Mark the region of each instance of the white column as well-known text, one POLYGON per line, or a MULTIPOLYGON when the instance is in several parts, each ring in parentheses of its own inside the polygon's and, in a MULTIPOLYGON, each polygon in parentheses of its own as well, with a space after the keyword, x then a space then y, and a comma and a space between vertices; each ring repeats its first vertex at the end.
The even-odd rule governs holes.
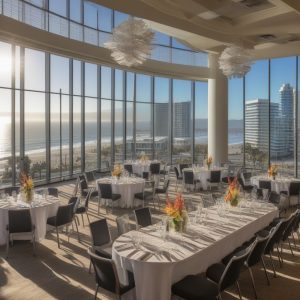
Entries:
POLYGON ((209 57, 209 66, 211 74, 210 79, 208 79, 208 155, 211 155, 213 159, 213 165, 218 163, 227 162, 228 158, 228 83, 227 79, 219 68, 218 63, 218 55, 210 54, 209 57))

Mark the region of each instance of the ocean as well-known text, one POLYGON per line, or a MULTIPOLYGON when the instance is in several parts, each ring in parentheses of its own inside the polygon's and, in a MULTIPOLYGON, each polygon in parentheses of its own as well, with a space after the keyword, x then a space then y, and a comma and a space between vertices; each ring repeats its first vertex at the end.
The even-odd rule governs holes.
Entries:
MULTIPOLYGON (((37 152, 44 151, 46 143, 45 142, 45 123, 40 121, 35 122, 27 122, 25 128, 25 148, 26 152, 36 153, 37 152)), ((0 158, 4 158, 10 156, 11 146, 11 123, 0 120, 0 158)), ((230 145, 239 144, 243 143, 243 128, 235 125, 233 128, 229 123, 228 140, 230 145)), ((91 144, 96 143, 97 135, 97 125, 93 122, 87 122, 85 124, 85 128, 86 144, 91 144)), ((59 123, 54 121, 51 125, 51 150, 58 149, 60 144, 59 127, 59 123)), ((111 142, 111 123, 107 122, 103 122, 101 125, 101 140, 103 144, 111 142)), ((207 134, 207 127, 196 128, 195 129, 195 142, 197 143, 206 144, 208 139, 207 134)), ((73 139, 74 147, 78 146, 79 148, 81 141, 81 127, 80 122, 74 122, 73 131, 73 139)), ((137 127, 137 136, 142 137, 149 137, 150 127, 148 122, 138 122, 137 127)), ((69 139, 69 122, 63 122, 61 130, 62 134, 62 143, 63 147, 68 147, 69 139)), ((115 136, 116 140, 122 140, 123 132, 122 122, 115 125, 115 136)), ((19 124, 16 122, 16 151, 18 151, 19 145, 19 124)), ((127 135, 129 139, 132 134, 132 124, 128 123, 127 126, 127 135)), ((195 126, 205 124, 196 122, 195 126)))

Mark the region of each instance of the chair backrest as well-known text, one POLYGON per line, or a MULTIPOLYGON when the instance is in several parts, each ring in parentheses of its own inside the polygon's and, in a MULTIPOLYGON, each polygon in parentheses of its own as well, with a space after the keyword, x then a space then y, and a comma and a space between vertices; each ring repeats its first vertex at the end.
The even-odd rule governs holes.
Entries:
POLYGON ((120 216, 116 218, 117 228, 118 230, 118 234, 121 235, 125 233, 130 231, 130 224, 129 217, 126 213, 125 215, 120 216))
POLYGON ((212 172, 211 170, 210 178, 210 182, 213 183, 220 183, 221 181, 221 171, 219 170, 213 170, 212 172))
POLYGON ((56 226, 60 226, 71 223, 73 219, 74 211, 74 202, 71 203, 66 205, 60 206, 59 206, 56 217, 56 226))
POLYGON ((297 221, 298 215, 298 210, 296 210, 292 215, 290 218, 290 219, 282 235, 282 241, 286 241, 291 234, 293 230, 295 221, 297 221))
POLYGON ((194 183, 194 175, 193 171, 183 171, 184 182, 185 184, 189 184, 193 185, 194 183))
POLYGON ((135 209, 134 211, 136 222, 136 224, 142 227, 146 227, 147 226, 152 225, 152 219, 150 210, 148 207, 144 207, 144 208, 135 209))
POLYGON ((168 179, 166 179, 164 180, 164 184, 163 189, 166 194, 167 192, 169 187, 170 181, 169 177, 168 179))
POLYGON ((235 254, 228 263, 223 273, 219 282, 219 288, 222 292, 224 290, 235 283, 238 279, 240 274, 241 269, 243 266, 245 261, 246 261, 253 246, 253 244, 247 248, 235 254))
POLYGON ((15 210, 9 210, 8 213, 8 229, 10 233, 29 232, 31 232, 33 229, 30 211, 29 209, 19 209, 15 210))
POLYGON ((91 182, 95 181, 95 179, 94 172, 92 171, 88 171, 90 172, 85 172, 84 175, 87 182, 91 182))
POLYGON ((264 189, 268 189, 270 193, 271 189, 271 181, 269 180, 259 180, 259 188, 264 189))
POLYGON ((188 168, 189 168, 189 164, 185 164, 187 163, 183 164, 179 164, 179 168, 181 175, 182 173, 183 169, 188 168))
POLYGON ((88 189, 88 185, 86 180, 84 176, 82 175, 83 176, 79 176, 80 181, 79 182, 81 192, 83 192, 83 191, 88 189))
POLYGON ((300 192, 300 181, 293 181, 290 183, 289 190, 289 195, 291 196, 295 195, 293 196, 298 196, 300 192))
POLYGON ((100 256, 93 253, 91 247, 88 251, 91 261, 95 271, 95 276, 96 282, 100 287, 113 293, 118 294, 120 293, 120 285, 118 275, 116 269, 116 268, 112 259, 105 258, 100 256))
POLYGON ((295 233, 299 228, 300 220, 300 211, 298 208, 298 212, 294 223, 293 229, 295 233))
POLYGON ((179 172, 178 168, 175 166, 174 165, 175 176, 176 174, 176 179, 178 179, 180 175, 179 172))
POLYGON ((20 191, 20 187, 14 186, 11 187, 8 187, 4 189, 4 193, 10 195, 8 196, 12 196, 12 193, 15 192, 16 192, 17 195, 20 191))
POLYGON ((262 237, 258 237, 257 236, 256 241, 248 257, 247 262, 248 266, 250 267, 256 264, 261 260, 261 256, 264 254, 266 246, 275 229, 275 227, 273 227, 266 236, 262 237))
POLYGON ((133 172, 133 168, 132 164, 124 164, 124 169, 130 174, 134 173, 133 172))
POLYGON ((48 187, 48 195, 58 198, 58 189, 53 187, 48 187))
POLYGON ((143 172, 142 174, 142 178, 147 180, 149 177, 149 172, 143 172))
POLYGON ((160 163, 151 163, 149 168, 150 172, 152 175, 156 175, 160 174, 160 163))
POLYGON ((212 194, 203 194, 205 195, 201 195, 201 197, 204 209, 205 208, 207 208, 215 205, 215 201, 212 194))
POLYGON ((241 186, 244 190, 245 185, 244 182, 244 180, 240 177, 238 177, 237 182, 238 180, 238 182, 241 186))
POLYGON ((106 199, 112 199, 112 187, 110 183, 98 183, 98 190, 100 191, 101 197, 101 198, 106 199))
POLYGON ((89 224, 90 228, 93 246, 101 246, 110 243, 111 239, 110 233, 106 219, 100 219, 89 224))
POLYGON ((75 214, 76 211, 80 202, 80 201, 79 197, 73 196, 69 199, 68 204, 72 204, 73 206, 73 213, 75 214))
POLYGON ((84 205, 87 209, 89 205, 89 201, 92 193, 92 189, 90 189, 87 194, 85 198, 84 205))
POLYGON ((252 173, 250 172, 242 172, 241 176, 243 180, 245 185, 250 182, 251 176, 252 178, 252 173))

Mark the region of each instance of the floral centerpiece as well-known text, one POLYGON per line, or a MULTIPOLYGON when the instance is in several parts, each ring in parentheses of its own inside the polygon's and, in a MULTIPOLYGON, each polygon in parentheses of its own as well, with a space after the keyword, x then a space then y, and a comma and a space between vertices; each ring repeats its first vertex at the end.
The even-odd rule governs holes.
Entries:
POLYGON ((272 179, 275 180, 278 172, 278 167, 275 165, 270 165, 269 170, 268 168, 268 173, 269 177, 270 177, 274 178, 272 179))
POLYGON ((209 171, 211 165, 213 161, 212 157, 210 154, 206 159, 206 164, 209 171))
POLYGON ((25 201, 29 203, 33 200, 34 188, 34 184, 32 178, 28 175, 24 173, 21 173, 21 186, 22 192, 23 192, 25 197, 25 201))
POLYGON ((112 176, 117 177, 119 179, 123 171, 123 167, 119 164, 118 164, 114 166, 114 169, 112 173, 112 176))
POLYGON ((188 219, 188 215, 184 204, 184 200, 181 194, 177 194, 176 198, 174 202, 171 202, 168 196, 167 197, 167 203, 165 209, 166 214, 171 218, 171 222, 169 224, 169 229, 173 229, 177 232, 181 232, 186 230, 186 227, 188 219))
POLYGON ((227 192, 225 196, 225 201, 230 203, 230 205, 235 207, 238 205, 239 201, 239 192, 237 178, 236 176, 232 181, 228 176, 228 184, 229 184, 227 192))

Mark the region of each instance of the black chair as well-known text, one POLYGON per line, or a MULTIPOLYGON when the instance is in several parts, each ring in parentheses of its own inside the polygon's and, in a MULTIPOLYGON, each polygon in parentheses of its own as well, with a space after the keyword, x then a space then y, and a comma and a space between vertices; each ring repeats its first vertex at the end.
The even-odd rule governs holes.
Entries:
POLYGON ((84 227, 84 221, 83 214, 86 214, 88 222, 89 224, 90 222, 90 218, 89 220, 88 212, 90 196, 92 191, 90 189, 90 191, 85 198, 85 200, 83 204, 84 205, 78 205, 78 207, 76 207, 75 214, 77 215, 81 215, 82 219, 82 223, 84 227))
POLYGON ((95 179, 94 172, 92 171, 87 171, 89 172, 85 172, 84 175, 87 183, 90 184, 94 185, 95 181, 95 179))
POLYGON ((150 174, 153 175, 159 175, 160 173, 160 163, 151 163, 149 167, 150 174))
POLYGON ((242 188, 243 191, 246 192, 251 192, 253 190, 254 186, 251 184, 245 184, 244 180, 240 177, 238 177, 238 182, 242 188))
POLYGON ((128 272, 129 284, 126 286, 121 285, 119 279, 116 267, 114 262, 112 259, 106 258, 98 254, 93 253, 93 250, 89 247, 88 252, 95 272, 96 288, 94 299, 98 299, 97 298, 98 291, 100 287, 104 289, 117 295, 120 300, 121 296, 130 290, 135 287, 134 279, 131 273, 128 272))
POLYGON ((59 193, 57 188, 52 187, 48 187, 48 195, 58 198, 59 197, 59 193))
POLYGON ((295 206, 300 204, 300 181, 293 181, 290 183, 289 190, 289 206, 295 206), (293 202, 290 200, 294 200, 294 197, 296 197, 296 199, 295 203, 291 203, 293 202))
POLYGON ((222 182, 226 184, 227 184, 231 181, 233 181, 235 177, 233 176, 224 176, 226 177, 222 177, 222 182))
POLYGON ((267 244, 272 235, 275 228, 274 228, 263 237, 257 237, 254 246, 251 251, 246 261, 245 260, 245 265, 249 271, 249 272, 251 279, 252 286, 254 291, 255 297, 257 300, 257 294, 253 273, 251 267, 261 262, 263 266, 265 274, 268 284, 270 284, 267 271, 266 272, 266 267, 265 262, 263 256, 267 244))
POLYGON ((174 169, 176 177, 176 192, 178 188, 178 181, 180 181, 182 183, 183 178, 182 175, 181 176, 178 169, 175 165, 174 169))
POLYGON ((6 257, 7 256, 8 257, 9 248, 9 244, 13 241, 15 235, 22 233, 24 235, 24 239, 26 239, 24 234, 28 235, 28 239, 32 241, 33 247, 33 252, 35 256, 35 227, 32 223, 30 211, 29 209, 18 209, 16 210, 9 210, 8 213, 8 224, 6 228, 7 232, 6 257))
POLYGON ((151 180, 153 181, 145 182, 150 186, 147 188, 143 188, 145 189, 141 192, 135 193, 134 198, 142 201, 143 203, 143 207, 145 206, 145 202, 150 202, 152 201, 154 208, 155 206, 154 200, 155 198, 155 188, 154 190, 155 181, 151 180))
POLYGON ((207 179, 208 185, 209 183, 210 191, 212 186, 216 186, 218 187, 221 182, 221 171, 219 170, 214 170, 210 172, 210 178, 207 179))
POLYGON ((234 284, 236 284, 238 292, 240 299, 242 299, 241 293, 238 281, 239 276, 242 268, 249 255, 253 245, 252 245, 245 249, 240 251, 233 256, 230 260, 227 265, 221 264, 223 263, 218 263, 214 264, 207 269, 206 274, 207 278, 218 284, 219 294, 223 291, 234 284))
POLYGON ((161 195, 165 194, 165 196, 168 192, 169 185, 170 181, 170 179, 165 179, 164 182, 164 184, 162 188, 155 188, 155 195, 157 196, 158 202, 158 208, 160 208, 160 199, 159 195, 161 195))
MULTIPOLYGON (((55 228, 57 237, 58 248, 60 248, 59 232, 58 231, 59 228, 67 227, 67 228, 72 224, 74 215, 74 208, 76 204, 75 201, 73 202, 59 207, 56 216, 48 218, 47 220, 47 224, 55 228)), ((68 237, 69 239, 69 235, 68 233, 68 237)))
POLYGON ((14 186, 10 187, 8 187, 4 189, 4 193, 10 195, 8 196, 12 196, 12 193, 15 192, 17 194, 19 194, 20 190, 20 187, 14 186))
POLYGON ((300 228, 300 212, 298 209, 298 213, 295 221, 293 227, 293 236, 295 247, 296 245, 295 239, 294 237, 294 233, 296 233, 298 237, 298 241, 300 244, 299 226, 300 228))
POLYGON ((190 167, 190 165, 189 164, 183 163, 181 164, 179 164, 179 169, 181 177, 183 174, 182 175, 183 169, 185 169, 190 167))
POLYGON ((124 164, 124 170, 126 170, 129 174, 133 174, 133 168, 132 164, 124 164))
POLYGON ((184 186, 189 185, 189 186, 193 186, 194 190, 196 189, 197 182, 198 183, 200 183, 200 180, 194 178, 194 172, 192 171, 183 170, 183 176, 184 182, 184 186))
MULTIPOLYGON (((98 213, 99 215, 100 207, 100 200, 103 199, 105 200, 105 203, 107 200, 111 200, 112 202, 112 213, 113 211, 113 203, 121 198, 121 195, 112 193, 112 186, 111 184, 103 183, 98 183, 98 213)), ((105 204, 106 210, 106 215, 107 213, 107 204, 106 202, 105 204)))
POLYGON ((187 300, 216 300, 219 293, 218 285, 204 277, 201 273, 197 275, 190 275, 184 278, 172 286, 172 293, 175 295, 187 300))
POLYGON ((259 180, 259 188, 262 189, 268 189, 269 193, 271 192, 271 181, 269 180, 259 180))
POLYGON ((79 182, 80 194, 83 198, 84 197, 88 194, 89 190, 89 189, 86 179, 84 175, 80 175, 78 176, 79 182))
POLYGON ((144 207, 144 208, 135 209, 134 211, 136 222, 137 228, 138 226, 145 227, 151 225, 152 225, 152 219, 150 210, 148 207, 144 207))

